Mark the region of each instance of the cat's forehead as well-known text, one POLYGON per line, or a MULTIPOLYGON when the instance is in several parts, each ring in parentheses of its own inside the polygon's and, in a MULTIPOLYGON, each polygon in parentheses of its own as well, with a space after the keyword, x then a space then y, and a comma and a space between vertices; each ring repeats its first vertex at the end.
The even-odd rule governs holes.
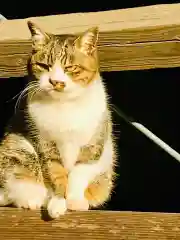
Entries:
POLYGON ((63 35, 61 36, 53 36, 50 41, 49 43, 49 47, 54 49, 57 53, 58 55, 58 52, 65 49, 67 50, 71 50, 73 46, 74 41, 76 38, 75 36, 67 35, 63 35))
POLYGON ((47 60, 52 62, 58 59, 60 59, 59 60, 63 58, 63 56, 72 56, 73 52, 73 45, 74 41, 76 38, 76 36, 72 35, 67 35, 55 36, 56 35, 52 36, 50 41, 49 42, 41 51, 39 55, 39 58, 41 58, 41 60, 47 60))

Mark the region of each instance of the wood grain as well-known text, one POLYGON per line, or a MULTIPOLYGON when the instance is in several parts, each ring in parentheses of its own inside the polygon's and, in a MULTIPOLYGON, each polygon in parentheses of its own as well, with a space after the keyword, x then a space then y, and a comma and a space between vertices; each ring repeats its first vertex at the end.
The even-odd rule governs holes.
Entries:
POLYGON ((99 40, 100 65, 102 71, 113 71, 143 69, 159 68, 176 67, 180 66, 180 3, 178 4, 169 4, 118 10, 100 12, 67 14, 33 18, 13 20, 0 21, 0 77, 23 76, 27 74, 26 68, 27 60, 31 51, 30 33, 27 26, 27 20, 31 20, 38 24, 42 29, 55 34, 59 34, 72 33, 77 34, 92 26, 99 26, 100 33, 99 40))
POLYGON ((28 239, 42 240, 47 239, 79 239, 88 240, 99 239, 126 240, 124 239, 133 240, 141 239, 144 240, 148 239, 155 240, 180 240, 180 214, 147 213, 131 212, 119 212, 97 211, 93 211, 77 213, 69 213, 57 220, 47 221, 41 220, 39 212, 25 211, 13 208, 0 208, 0 239, 6 240, 13 239, 13 240, 28 239))

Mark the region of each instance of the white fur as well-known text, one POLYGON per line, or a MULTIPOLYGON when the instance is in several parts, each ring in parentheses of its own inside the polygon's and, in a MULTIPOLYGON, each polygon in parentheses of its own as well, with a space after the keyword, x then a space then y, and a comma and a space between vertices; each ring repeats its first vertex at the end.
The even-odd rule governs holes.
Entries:
POLYGON ((52 197, 48 204, 47 211, 48 209, 48 215, 49 213, 50 217, 54 218, 58 218, 60 215, 64 215, 67 209, 66 202, 67 201, 63 198, 60 198, 56 196, 52 197))
POLYGON ((18 146, 26 151, 27 151, 31 154, 33 154, 37 156, 37 154, 34 148, 31 143, 24 138, 23 138, 19 141, 18 146))
POLYGON ((75 199, 75 198, 73 199, 67 199, 67 206, 68 210, 83 211, 87 211, 89 208, 89 203, 87 199, 85 198, 79 199, 81 198, 77 199, 79 198, 75 199))
MULTIPOLYGON (((53 93, 53 91, 48 99, 43 98, 33 101, 29 104, 29 111, 36 123, 40 132, 45 139, 55 141, 58 147, 64 161, 63 164, 70 172, 68 181, 67 196, 67 200, 72 201, 70 202, 84 201, 84 192, 90 181, 92 181, 96 175, 107 171, 112 163, 113 157, 113 151, 111 138, 106 142, 103 153, 99 160, 93 164, 82 164, 75 166, 74 165, 76 161, 80 146, 88 144, 98 125, 101 120, 102 114, 106 109, 107 105, 106 99, 106 95, 103 84, 101 79, 98 79, 92 82, 88 87, 84 88, 78 84, 71 81, 72 80, 59 69, 59 73, 56 68, 56 79, 64 80, 66 86, 63 93, 53 93)), ((54 202, 49 205, 50 211, 52 215, 59 214, 60 208, 59 203, 54 202)), ((41 78, 44 83, 44 88, 47 83, 48 76, 41 78)))
POLYGON ((104 147, 104 150, 99 160, 96 162, 92 164, 80 164, 74 167, 70 173, 68 178, 67 199, 79 200, 83 200, 84 198, 84 192, 90 182, 99 174, 106 172, 109 168, 112 163, 113 155, 113 148, 111 140, 107 141, 104 147))
MULTIPOLYGON (((64 166, 70 170, 75 163, 77 159, 77 155, 79 152, 79 147, 88 143, 93 134, 101 119, 102 115, 106 108, 106 98, 103 85, 100 79, 95 80, 89 87, 83 89, 83 93, 77 98, 72 101, 68 99, 68 92, 67 94, 67 98, 61 98, 63 94, 59 93, 59 100, 54 100, 50 99, 49 102, 42 99, 29 103, 29 111, 31 115, 35 121, 42 136, 48 140, 52 140, 56 142, 63 159, 64 159, 64 166)), ((77 84, 76 85, 77 90, 82 87, 77 84)))
POLYGON ((43 205, 47 197, 47 189, 43 186, 37 183, 29 182, 22 180, 18 180, 13 177, 9 178, 6 184, 6 188, 8 193, 8 197, 9 201, 13 202, 17 207, 26 208, 33 209, 31 210, 40 209, 43 205))

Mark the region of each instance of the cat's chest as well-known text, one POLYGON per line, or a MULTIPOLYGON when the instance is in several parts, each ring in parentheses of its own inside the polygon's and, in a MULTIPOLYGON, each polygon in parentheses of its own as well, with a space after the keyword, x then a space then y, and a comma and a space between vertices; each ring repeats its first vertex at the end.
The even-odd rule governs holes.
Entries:
POLYGON ((94 131, 98 124, 100 117, 101 113, 100 109, 94 107, 90 105, 83 106, 79 106, 67 104, 62 105, 60 104, 54 104, 48 105, 37 103, 35 103, 30 105, 30 111, 35 121, 38 128, 45 138, 57 141, 79 141, 83 143, 87 142, 92 136, 94 131))

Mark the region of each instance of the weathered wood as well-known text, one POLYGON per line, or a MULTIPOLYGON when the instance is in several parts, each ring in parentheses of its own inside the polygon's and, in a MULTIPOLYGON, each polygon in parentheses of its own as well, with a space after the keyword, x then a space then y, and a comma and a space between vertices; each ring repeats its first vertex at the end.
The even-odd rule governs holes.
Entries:
MULTIPOLYGON (((95 25, 99 26, 100 32, 99 45, 101 69, 103 71, 131 70, 138 69, 163 68, 180 66, 180 4, 168 4, 163 5, 157 5, 145 7, 90 13, 67 14, 33 18, 29 18, 47 31, 56 34, 73 33, 77 34, 85 30, 90 27, 95 25)), ((27 60, 31 50, 30 34, 26 23, 28 19, 19 19, 17 20, 9 20, 1 21, 0 26, 0 77, 23 76, 27 74, 26 69, 27 60)))
POLYGON ((47 221, 41 220, 39 212, 25 211, 13 208, 0 208, 0 239, 7 240, 11 239, 15 240, 26 239, 37 239, 41 240, 48 239, 76 239, 91 240, 95 239, 124 240, 126 239, 131 240, 143 239, 142 240, 150 239, 157 240, 176 240, 180 239, 180 214, 147 213, 129 212, 117 212, 95 211, 76 213, 69 213, 57 220, 47 221))

